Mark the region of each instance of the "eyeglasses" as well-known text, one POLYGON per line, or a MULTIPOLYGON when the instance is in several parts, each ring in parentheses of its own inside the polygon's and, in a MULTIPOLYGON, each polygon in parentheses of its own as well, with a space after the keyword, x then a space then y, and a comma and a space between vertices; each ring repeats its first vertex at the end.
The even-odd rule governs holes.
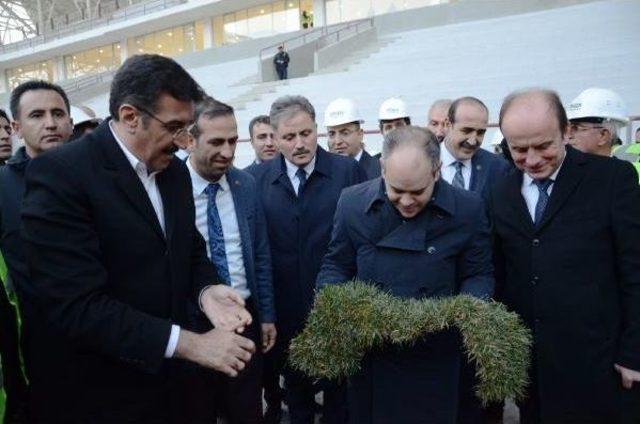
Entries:
POLYGON ((192 124, 173 123, 169 123, 165 122, 157 117, 155 115, 144 108, 137 106, 135 107, 138 109, 158 122, 159 122, 166 131, 172 134, 173 140, 179 140, 183 141, 188 138, 188 129, 192 124))
POLYGON ((605 127, 601 126, 587 126, 583 124, 573 123, 571 124, 570 125, 570 130, 573 132, 581 132, 593 129, 602 129, 605 127))

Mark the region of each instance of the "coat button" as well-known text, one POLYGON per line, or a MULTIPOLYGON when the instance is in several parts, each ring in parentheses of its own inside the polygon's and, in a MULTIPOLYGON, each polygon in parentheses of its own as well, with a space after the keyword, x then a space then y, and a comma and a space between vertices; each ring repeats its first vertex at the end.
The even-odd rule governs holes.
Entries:
POLYGON ((533 247, 538 247, 540 244, 540 240, 538 239, 533 239, 532 244, 533 247))
POLYGON ((531 284, 535 286, 539 281, 539 277, 538 276, 534 276, 531 281, 531 284))

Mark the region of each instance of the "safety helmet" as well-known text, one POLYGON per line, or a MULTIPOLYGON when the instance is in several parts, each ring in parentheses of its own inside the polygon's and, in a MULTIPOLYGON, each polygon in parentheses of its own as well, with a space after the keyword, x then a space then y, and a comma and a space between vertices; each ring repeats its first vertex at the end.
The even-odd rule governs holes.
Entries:
POLYGON ((380 106, 378 119, 382 121, 383 120, 392 120, 404 118, 409 118, 405 102, 399 98, 393 97, 385 100, 380 106))
POLYGON ((351 99, 345 98, 337 98, 329 103, 324 113, 324 126, 331 127, 354 122, 361 123, 365 122, 361 118, 361 116, 355 104, 351 99))
POLYGON ((73 121, 73 125, 75 126, 79 125, 83 123, 93 121, 98 122, 100 121, 96 117, 89 114, 82 108, 77 106, 71 105, 70 108, 70 114, 73 121))
POLYGON ((628 124, 628 113, 627 106, 619 95, 611 90, 599 88, 589 88, 580 93, 569 105, 566 109, 568 120, 577 120, 585 118, 600 118, 615 121, 624 124, 628 124))

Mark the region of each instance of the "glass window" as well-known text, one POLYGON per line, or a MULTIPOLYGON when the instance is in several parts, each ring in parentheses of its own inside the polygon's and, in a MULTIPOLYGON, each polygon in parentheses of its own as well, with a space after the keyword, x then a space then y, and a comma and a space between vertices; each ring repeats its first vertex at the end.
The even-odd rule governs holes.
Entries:
POLYGON ((5 72, 10 89, 13 89, 22 83, 32 79, 38 79, 53 82, 54 64, 52 59, 47 61, 25 65, 7 70, 5 72))
POLYGON ((272 9, 272 5, 270 4, 250 8, 248 11, 248 21, 249 37, 254 38, 266 37, 273 34, 272 9))
POLYGON ((120 47, 119 43, 100 47, 64 56, 65 76, 67 79, 76 78, 81 76, 101 73, 115 69, 120 66, 121 62, 120 47))

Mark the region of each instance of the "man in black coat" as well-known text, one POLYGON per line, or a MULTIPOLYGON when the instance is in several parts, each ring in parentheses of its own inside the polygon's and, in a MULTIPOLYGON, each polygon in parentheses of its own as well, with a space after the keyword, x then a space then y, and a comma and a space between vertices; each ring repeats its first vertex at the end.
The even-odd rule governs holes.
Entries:
POLYGON ((505 99, 500 114, 500 127, 506 139, 516 167, 504 179, 497 182, 490 195, 490 210, 494 228, 497 296, 511 309, 517 312, 533 332, 534 342, 530 382, 526 398, 521 405, 521 423, 618 423, 625 411, 619 406, 624 398, 638 396, 640 378, 640 193, 633 167, 622 161, 585 154, 566 146, 568 126, 566 114, 556 93, 542 90, 514 93, 505 99))
POLYGON ((65 345, 69 352, 65 358, 44 356, 51 370, 66 369, 63 381, 50 381, 52 398, 40 402, 60 402, 55 415, 34 417, 32 421, 78 422, 189 422, 189 411, 185 409, 188 379, 185 360, 235 376, 256 348, 252 342, 228 330, 240 329, 250 322, 241 297, 229 287, 216 285, 217 275, 207 257, 204 243, 194 224, 194 206, 187 166, 172 154, 180 147, 186 147, 188 126, 193 122, 194 103, 203 95, 199 87, 177 63, 161 56, 142 55, 127 59, 113 79, 110 97, 111 119, 102 123, 92 134, 32 160, 26 172, 26 188, 22 213, 25 247, 30 274, 28 291, 57 332, 50 342, 65 345), (217 328, 201 335, 190 331, 190 324, 201 309, 217 328))
POLYGON ((288 66, 290 59, 288 53, 284 50, 284 46, 278 46, 278 53, 274 57, 273 62, 275 66, 278 77, 280 80, 284 80, 288 78, 288 66))

